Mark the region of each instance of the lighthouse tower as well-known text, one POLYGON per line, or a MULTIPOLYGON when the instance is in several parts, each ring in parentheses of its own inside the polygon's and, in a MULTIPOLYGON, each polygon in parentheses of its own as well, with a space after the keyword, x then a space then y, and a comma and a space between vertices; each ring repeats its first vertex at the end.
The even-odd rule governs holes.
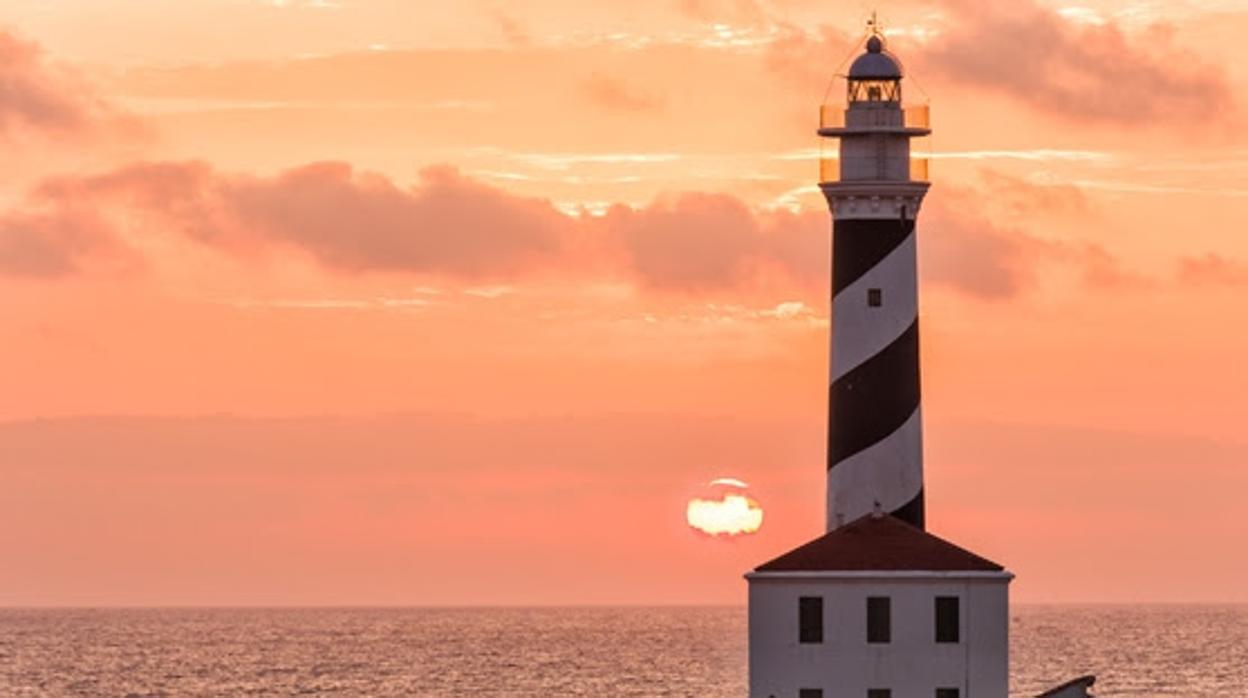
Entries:
POLYGON ((819 136, 840 139, 839 158, 823 160, 820 185, 834 216, 832 240, 832 316, 827 461, 827 530, 831 530, 880 508, 917 527, 925 527, 922 462, 915 220, 927 188, 925 160, 912 161, 910 139, 929 135, 926 106, 905 110, 902 106, 902 73, 898 62, 883 50, 883 39, 873 34, 866 43, 866 51, 852 63, 847 78, 847 107, 823 108, 819 136))
POLYGON ((911 140, 929 134, 927 108, 903 105, 901 63, 886 50, 883 37, 873 32, 846 75, 845 105, 824 106, 819 135, 840 147, 822 161, 820 186, 832 211, 832 310, 827 462, 827 522, 825 534, 748 572, 750 696, 766 698, 1006 698, 1008 690, 1008 586, 1012 576, 1002 566, 926 532, 922 455, 915 222, 928 187, 926 161, 911 156, 911 140))

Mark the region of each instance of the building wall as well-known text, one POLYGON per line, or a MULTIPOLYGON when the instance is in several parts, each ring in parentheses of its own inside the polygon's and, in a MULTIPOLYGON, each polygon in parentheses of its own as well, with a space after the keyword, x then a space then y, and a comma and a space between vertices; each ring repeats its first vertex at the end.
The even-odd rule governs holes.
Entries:
POLYGON ((1008 691, 1008 575, 987 579, 902 579, 883 577, 864 579, 786 579, 751 577, 749 585, 749 651, 750 695, 756 698, 797 698, 800 688, 821 688, 825 698, 866 698, 868 688, 891 688, 893 698, 934 698, 936 688, 959 688, 961 698, 1006 698, 1008 691), (823 596, 824 642, 819 644, 798 643, 798 599, 802 596, 823 596), (891 597, 892 638, 889 644, 866 643, 866 600, 870 595, 891 597), (935 596, 960 597, 960 643, 939 645, 935 640, 935 596))

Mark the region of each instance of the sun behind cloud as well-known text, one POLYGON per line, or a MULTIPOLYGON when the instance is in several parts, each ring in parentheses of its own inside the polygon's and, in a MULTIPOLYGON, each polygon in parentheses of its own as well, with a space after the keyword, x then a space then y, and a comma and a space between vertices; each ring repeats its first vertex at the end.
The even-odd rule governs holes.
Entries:
POLYGON ((714 537, 731 537, 754 534, 762 527, 764 511, 757 501, 747 495, 748 484, 734 478, 720 478, 709 482, 712 489, 709 497, 695 497, 689 501, 686 510, 686 520, 689 526, 695 530, 714 537))

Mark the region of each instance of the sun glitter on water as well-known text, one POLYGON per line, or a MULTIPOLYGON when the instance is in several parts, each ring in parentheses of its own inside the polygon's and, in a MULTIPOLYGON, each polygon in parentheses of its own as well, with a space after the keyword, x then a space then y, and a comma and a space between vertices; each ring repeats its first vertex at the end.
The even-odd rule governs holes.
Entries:
POLYGON ((762 526, 764 514, 760 504, 747 494, 748 484, 740 480, 732 478, 719 478, 708 483, 709 490, 704 496, 694 497, 688 503, 686 510, 686 520, 689 526, 695 530, 711 536, 728 538, 756 533, 762 526))

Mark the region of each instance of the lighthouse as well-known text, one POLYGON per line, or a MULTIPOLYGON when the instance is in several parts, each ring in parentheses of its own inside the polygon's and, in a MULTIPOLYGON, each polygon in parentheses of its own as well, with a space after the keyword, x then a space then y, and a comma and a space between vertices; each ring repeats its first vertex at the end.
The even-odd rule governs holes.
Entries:
POLYGON ((874 28, 845 77, 844 102, 823 106, 818 134, 833 148, 821 162, 820 186, 832 213, 832 295, 826 489, 826 530, 817 538, 756 567, 746 575, 749 589, 749 695, 761 698, 1005 698, 1008 693, 1008 585, 1014 576, 998 564, 927 532, 923 474, 916 223, 929 184, 925 160, 912 156, 912 140, 930 134, 927 106, 907 104, 903 97, 903 69, 874 28))

